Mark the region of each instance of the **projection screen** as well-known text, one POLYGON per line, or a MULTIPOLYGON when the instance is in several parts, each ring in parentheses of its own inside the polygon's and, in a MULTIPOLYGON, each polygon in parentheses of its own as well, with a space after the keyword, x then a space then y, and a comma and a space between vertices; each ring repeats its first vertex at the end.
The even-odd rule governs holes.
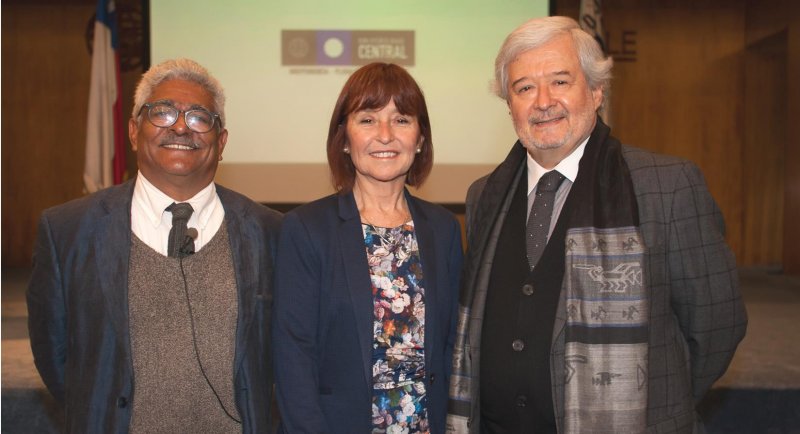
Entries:
POLYGON ((299 204, 332 193, 325 153, 326 135, 332 109, 346 78, 361 65, 377 60, 402 64, 415 77, 425 94, 432 125, 435 161, 430 179, 415 193, 431 201, 446 204, 462 204, 469 184, 475 179, 486 174, 502 160, 516 139, 505 102, 491 94, 495 55, 507 33, 527 19, 548 14, 548 0, 409 0, 400 2, 354 0, 324 1, 320 0, 210 1, 150 1, 150 25, 151 65, 173 57, 190 57, 205 65, 225 87, 228 140, 216 181, 263 203, 299 204))

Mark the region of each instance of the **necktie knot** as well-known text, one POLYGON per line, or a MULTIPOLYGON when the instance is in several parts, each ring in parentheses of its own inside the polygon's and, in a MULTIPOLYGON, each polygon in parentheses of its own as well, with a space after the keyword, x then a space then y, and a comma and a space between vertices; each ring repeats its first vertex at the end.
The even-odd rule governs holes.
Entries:
POLYGON ((537 185, 537 191, 542 192, 552 192, 557 190, 565 177, 556 170, 552 170, 544 174, 540 179, 537 185))
POLYGON ((174 226, 177 221, 188 221, 194 211, 190 203, 173 203, 165 209, 172 213, 172 221, 174 226))
POLYGON ((172 213, 172 227, 169 234, 168 247, 168 255, 171 257, 184 257, 190 254, 194 253, 194 239, 188 233, 187 223, 193 212, 192 206, 188 203, 173 203, 165 209, 172 213))

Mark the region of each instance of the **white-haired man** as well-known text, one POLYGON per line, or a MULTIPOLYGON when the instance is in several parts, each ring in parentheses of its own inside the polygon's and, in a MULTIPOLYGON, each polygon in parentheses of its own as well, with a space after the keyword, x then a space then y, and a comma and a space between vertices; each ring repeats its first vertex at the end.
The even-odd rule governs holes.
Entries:
POLYGON ((270 405, 272 382, 268 325, 271 296, 273 257, 281 215, 213 182, 227 139, 222 86, 202 66, 188 59, 167 60, 145 72, 138 86, 128 133, 136 155, 140 174, 133 180, 44 211, 40 222, 32 278, 27 292, 30 337, 35 363, 47 388, 65 407, 65 431, 69 433, 174 433, 179 432, 270 433, 270 405))
POLYGON ((496 59, 496 91, 507 103, 519 140, 494 172, 472 184, 466 200, 468 242, 450 395, 448 430, 460 433, 691 433, 703 430, 694 406, 725 371, 746 328, 746 316, 739 290, 734 257, 725 242, 723 219, 697 167, 686 161, 619 144, 597 114, 609 89, 611 60, 606 58, 595 40, 567 17, 547 17, 528 21, 508 35, 496 59))

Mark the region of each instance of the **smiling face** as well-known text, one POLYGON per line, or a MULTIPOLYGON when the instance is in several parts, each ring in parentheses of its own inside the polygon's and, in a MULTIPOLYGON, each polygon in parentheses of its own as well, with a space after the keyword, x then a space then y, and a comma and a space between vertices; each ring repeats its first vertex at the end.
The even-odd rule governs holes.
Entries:
POLYGON ((424 143, 416 116, 400 114, 392 99, 387 105, 379 109, 367 109, 354 112, 348 115, 346 125, 347 145, 356 173, 356 183, 387 183, 400 188, 404 186, 407 174, 414 160, 417 150, 424 143))
POLYGON ((570 153, 591 134, 596 122, 596 112, 602 101, 602 88, 590 89, 580 65, 575 45, 570 35, 561 35, 536 48, 524 52, 508 65, 508 102, 517 135, 529 153, 539 164, 548 169, 553 167, 570 153))
MULTIPOLYGON (((205 133, 195 133, 186 126, 183 112, 172 126, 163 128, 153 125, 148 119, 146 107, 137 119, 132 118, 129 122, 129 136, 133 151, 137 153, 138 167, 144 177, 160 190, 174 199, 181 201, 190 198, 212 182, 227 139, 227 130, 216 127, 205 133)), ((213 113, 214 107, 212 95, 198 83, 178 79, 163 82, 154 88, 147 103, 163 102, 182 110, 202 108, 213 113)))

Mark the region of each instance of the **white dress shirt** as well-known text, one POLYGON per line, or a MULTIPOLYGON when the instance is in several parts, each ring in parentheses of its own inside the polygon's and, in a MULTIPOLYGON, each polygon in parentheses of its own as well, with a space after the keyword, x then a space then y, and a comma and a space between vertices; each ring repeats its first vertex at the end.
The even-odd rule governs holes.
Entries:
MULTIPOLYGON (((133 194, 131 213, 131 225, 133 234, 150 247, 165 256, 168 256, 168 241, 169 233, 172 227, 172 213, 164 210, 175 201, 150 183, 139 171, 136 181, 133 194)), ((189 202, 194 210, 186 226, 198 230, 198 236, 195 240, 195 251, 198 251, 210 241, 220 228, 224 218, 224 210, 216 191, 215 185, 212 181, 209 185, 185 202, 189 202)))
POLYGON ((527 173, 528 179, 527 190, 528 196, 527 213, 529 216, 535 195, 534 193, 539 180, 543 175, 551 170, 556 170, 566 178, 561 184, 557 190, 550 225, 548 232, 548 240, 552 233, 569 192, 577 176, 579 168, 579 164, 582 157, 589 138, 587 137, 576 149, 561 161, 552 169, 545 169, 540 165, 531 157, 530 153, 526 153, 527 157, 527 173))

